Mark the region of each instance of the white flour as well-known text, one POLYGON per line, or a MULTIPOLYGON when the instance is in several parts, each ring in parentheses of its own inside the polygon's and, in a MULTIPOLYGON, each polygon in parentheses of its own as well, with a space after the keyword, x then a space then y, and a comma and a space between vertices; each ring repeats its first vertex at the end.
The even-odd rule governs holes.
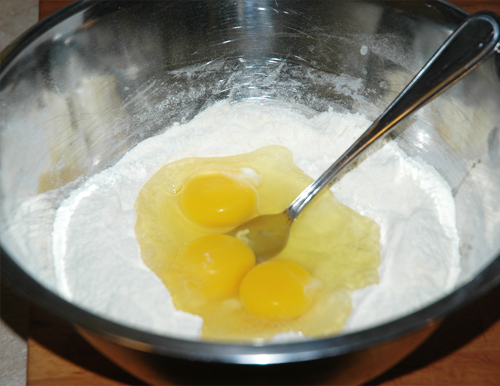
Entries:
MULTIPOLYGON (((133 208, 136 197, 144 183, 163 165, 185 157, 200 156, 227 156, 249 152, 266 145, 282 145, 293 151, 295 163, 314 179, 318 177, 370 124, 363 116, 330 112, 317 115, 309 119, 299 113, 280 108, 247 103, 232 105, 224 101, 205 110, 188 123, 171 127, 164 134, 145 140, 128 153, 114 166, 91 178, 65 200, 57 211, 53 233, 53 251, 58 289, 63 297, 95 313, 127 325, 158 333, 197 339, 200 334, 202 321, 199 317, 176 310, 164 285, 143 263, 134 232, 136 215, 133 208)), ((374 219, 380 225, 382 262, 379 269, 380 283, 353 293, 354 311, 344 330, 352 331, 393 319, 413 311, 450 292, 454 287, 460 271, 459 241, 455 223, 455 208, 450 188, 434 169, 420 160, 408 157, 392 141, 370 156, 340 180, 332 189, 339 200, 361 213, 374 219)), ((290 338, 296 335, 281 334, 290 338)))

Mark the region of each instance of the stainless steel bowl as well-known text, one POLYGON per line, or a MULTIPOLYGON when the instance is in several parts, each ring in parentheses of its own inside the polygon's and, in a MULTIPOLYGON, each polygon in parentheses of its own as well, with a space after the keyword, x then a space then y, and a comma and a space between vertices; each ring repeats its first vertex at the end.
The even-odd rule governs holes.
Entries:
MULTIPOLYGON (((457 225, 461 241, 462 273, 457 290, 422 309, 397 320, 359 332, 299 343, 255 345, 221 344, 189 341, 148 333, 111 322, 58 297, 53 278, 46 270, 47 260, 35 259, 32 251, 50 255, 51 221, 24 235, 12 228, 13 216, 26 201, 45 192, 47 208, 55 210, 63 199, 89 177, 112 165, 138 142, 161 132, 174 122, 186 122, 199 112, 220 99, 276 101, 301 107, 306 111, 320 112, 332 107, 339 111, 361 112, 374 119, 465 17, 467 13, 443 1, 216 1, 173 1, 77 1, 35 26, 2 53, 0 76, 0 171, 2 276, 31 300, 73 324, 89 342, 129 372, 153 384, 162 384, 182 370, 198 376, 217 371, 226 382, 270 383, 273 374, 288 374, 286 379, 304 383, 322 382, 326 376, 329 384, 359 384, 374 377, 391 367, 428 337, 444 317, 482 295, 500 282, 500 140, 500 60, 497 54, 413 118, 423 125, 402 124, 392 138, 411 156, 419 156, 436 168, 453 189, 457 211, 457 225), (342 79, 356 80, 357 87, 342 84, 342 79)), ((25 215, 38 222, 38 213, 27 211, 25 215)))

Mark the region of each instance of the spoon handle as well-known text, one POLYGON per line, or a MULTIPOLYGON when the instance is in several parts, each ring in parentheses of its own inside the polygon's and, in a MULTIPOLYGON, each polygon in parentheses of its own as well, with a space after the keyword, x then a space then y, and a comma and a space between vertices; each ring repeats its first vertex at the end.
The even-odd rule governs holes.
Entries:
POLYGON ((350 163, 372 143, 386 134, 401 120, 455 83, 475 68, 483 61, 496 51, 500 53, 500 18, 495 12, 481 11, 468 17, 460 26, 446 41, 402 92, 382 114, 361 136, 328 170, 301 193, 286 210, 291 219, 295 219, 312 198, 328 184, 346 165, 350 163))

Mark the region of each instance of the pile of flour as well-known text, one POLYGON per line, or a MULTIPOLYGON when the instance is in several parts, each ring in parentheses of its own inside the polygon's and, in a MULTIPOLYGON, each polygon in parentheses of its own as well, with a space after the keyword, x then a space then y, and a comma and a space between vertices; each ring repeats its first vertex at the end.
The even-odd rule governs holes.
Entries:
MULTIPOLYGON (((222 101, 203 111, 187 124, 171 126, 162 134, 143 141, 130 151, 114 166, 92 177, 70 195, 57 210, 53 228, 52 246, 58 291, 66 299, 97 314, 126 325, 157 333, 199 340, 203 321, 199 317, 175 309, 168 291, 158 277, 143 264, 134 231, 136 217, 134 202, 142 186, 163 165, 185 157, 228 156, 249 152, 268 145, 282 145, 293 151, 295 163, 311 177, 316 179, 371 123, 361 115, 341 114, 331 111, 308 118, 298 112, 275 106, 264 106, 249 102, 234 104, 222 101)), ((371 217, 379 224, 381 232, 381 248, 380 283, 354 292, 353 297, 354 310, 345 327, 346 333, 394 319, 418 309, 453 290, 460 271, 459 240, 455 224, 455 207, 449 186, 433 168, 418 159, 409 157, 393 142, 388 142, 371 154, 333 186, 332 190, 339 200, 362 214, 371 217)), ((293 339, 293 333, 281 335, 293 339)))

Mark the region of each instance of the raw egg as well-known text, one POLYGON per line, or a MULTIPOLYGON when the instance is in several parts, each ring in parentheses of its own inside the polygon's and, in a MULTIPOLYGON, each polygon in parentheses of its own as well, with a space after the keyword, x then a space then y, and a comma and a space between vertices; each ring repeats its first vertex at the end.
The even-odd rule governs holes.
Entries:
POLYGON ((197 223, 212 227, 231 226, 236 226, 242 223, 250 217, 255 211, 257 204, 257 194, 254 187, 236 174, 234 173, 225 173, 221 171, 210 171, 210 172, 198 174, 188 181, 181 196, 181 207, 188 218, 197 223))
POLYGON ((225 299, 237 294, 242 280, 250 269, 255 265, 255 256, 252 250, 245 243, 234 237, 221 234, 211 234, 193 240, 184 247, 176 260, 175 267, 176 273, 181 281, 193 291, 197 291, 199 297, 209 299, 225 299))
POLYGON ((310 274, 303 268, 299 265, 289 261, 274 259, 257 266, 246 275, 240 285, 240 298, 244 306, 249 312, 255 315, 270 319, 281 319, 294 318, 303 314, 310 306, 316 290, 322 286, 318 281, 314 281, 310 274))
POLYGON ((292 228, 287 246, 273 259, 257 265, 252 251, 243 241, 225 234, 233 228, 258 215, 282 212, 312 180, 293 163, 293 154, 282 146, 268 146, 247 154, 227 157, 199 158, 187 158, 165 165, 148 180, 139 193, 135 205, 137 220, 135 230, 142 257, 147 266, 160 277, 170 292, 175 306, 181 310, 201 316, 204 320, 201 339, 234 342, 265 341, 280 333, 294 332, 313 337, 321 337, 339 333, 352 310, 349 292, 378 282, 379 248, 379 229, 374 221, 341 204, 330 191, 326 190, 316 197, 298 218, 292 228))

